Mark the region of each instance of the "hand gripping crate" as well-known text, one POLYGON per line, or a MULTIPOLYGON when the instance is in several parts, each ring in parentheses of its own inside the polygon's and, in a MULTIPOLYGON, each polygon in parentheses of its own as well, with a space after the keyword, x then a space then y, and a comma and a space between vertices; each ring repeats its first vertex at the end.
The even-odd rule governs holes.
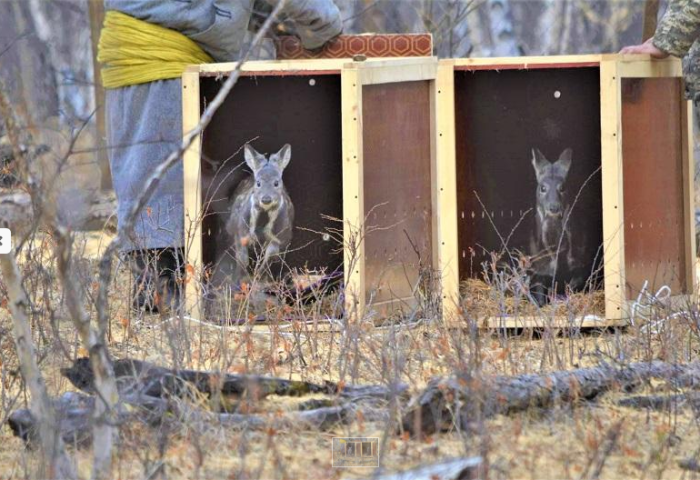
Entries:
MULTIPOLYGON (((434 269, 440 262, 437 215, 439 198, 435 180, 439 172, 436 153, 435 111, 437 59, 431 58, 349 60, 331 59, 249 62, 242 67, 242 76, 201 137, 194 142, 184 156, 184 187, 187 269, 186 308, 194 317, 201 314, 202 279, 207 267, 216 263, 216 243, 223 227, 213 211, 211 173, 228 162, 233 177, 241 171, 243 145, 249 141, 258 151, 272 153, 288 142, 292 147, 292 158, 283 178, 296 210, 294 237, 285 261, 289 266, 330 272, 344 268, 346 314, 363 315, 370 310, 395 310, 413 302, 421 268, 434 269), (342 251, 336 254, 339 246, 323 234, 340 229, 342 251)), ((188 68, 182 79, 184 132, 191 131, 227 76, 234 70, 236 64, 213 64, 188 68)), ((226 202, 225 193, 217 201, 226 202)))
MULTIPOLYGON (((553 163, 570 148, 571 161, 566 186, 571 204, 571 244, 577 246, 578 264, 602 272, 598 286, 604 290, 604 312, 573 318, 554 318, 558 324, 578 327, 616 325, 627 322, 635 309, 650 299, 643 291, 654 294, 664 287, 680 300, 695 292, 692 121, 691 107, 684 99, 681 63, 677 60, 654 61, 644 56, 589 55, 567 56, 444 60, 440 63, 438 77, 438 157, 444 169, 438 187, 443 193, 439 238, 444 245, 441 266, 447 313, 457 324, 464 315, 459 283, 479 275, 482 263, 492 261, 491 252, 532 252, 532 234, 538 234, 536 189, 540 187, 532 164, 534 148, 553 163)), ((521 327, 541 324, 541 318, 518 315, 498 315, 479 319, 485 327, 521 327)))

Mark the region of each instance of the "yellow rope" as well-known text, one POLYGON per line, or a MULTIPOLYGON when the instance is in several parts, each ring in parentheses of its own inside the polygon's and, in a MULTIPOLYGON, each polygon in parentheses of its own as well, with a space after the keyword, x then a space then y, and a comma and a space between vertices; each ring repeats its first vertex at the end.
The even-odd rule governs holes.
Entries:
POLYGON ((137 19, 117 11, 107 11, 98 47, 98 60, 102 65, 102 83, 105 88, 112 89, 161 80, 179 78, 188 65, 214 62, 212 58, 201 49, 195 42, 178 32, 137 19))

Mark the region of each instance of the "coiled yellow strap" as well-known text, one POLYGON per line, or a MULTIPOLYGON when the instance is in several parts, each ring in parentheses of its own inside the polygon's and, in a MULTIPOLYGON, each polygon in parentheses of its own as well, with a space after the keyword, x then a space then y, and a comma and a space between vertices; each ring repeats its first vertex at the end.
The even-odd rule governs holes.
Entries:
POLYGON ((102 65, 102 81, 104 88, 112 89, 161 80, 179 78, 187 66, 197 64, 212 63, 213 59, 196 43, 181 33, 137 19, 117 11, 107 11, 98 46, 98 60, 102 65))

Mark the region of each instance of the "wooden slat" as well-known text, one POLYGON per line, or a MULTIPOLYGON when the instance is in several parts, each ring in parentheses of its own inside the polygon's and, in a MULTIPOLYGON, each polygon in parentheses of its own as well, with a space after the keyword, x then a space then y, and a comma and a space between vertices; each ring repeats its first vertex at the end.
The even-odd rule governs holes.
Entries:
POLYGON ((695 204, 695 166, 693 133, 693 110, 691 101, 681 100, 681 118, 683 167, 683 200, 684 214, 682 218, 684 223, 686 289, 688 294, 695 294, 697 289, 696 262, 696 247, 695 204))
POLYGON ((359 68, 360 72, 362 85, 370 85, 428 80, 434 80, 437 72, 437 60, 433 57, 427 58, 405 59, 401 61, 394 61, 390 63, 384 62, 355 62, 351 64, 351 68, 359 68))
POLYGON ((442 295, 442 310, 444 323, 457 326, 459 319, 459 251, 457 223, 458 210, 457 205, 457 187, 455 124, 454 64, 450 61, 442 61, 438 69, 434 90, 432 115, 436 141, 433 156, 433 176, 436 187, 434 190, 433 227, 436 237, 434 243, 437 247, 437 260, 435 264, 440 272, 442 295))
POLYGON ((343 168, 343 210, 344 242, 345 310, 345 314, 352 319, 360 319, 365 312, 365 261, 364 224, 363 166, 362 123, 362 88, 359 71, 355 69, 347 69, 341 73, 343 168))
POLYGON ((605 315, 608 320, 624 318, 625 293, 624 236, 624 205, 623 201, 621 103, 621 81, 618 71, 618 63, 614 61, 601 62, 600 74, 601 94, 601 131, 602 175, 603 217, 603 249, 605 277, 604 281, 605 297, 605 315))
POLYGON ((501 66, 505 67, 510 66, 524 66, 524 68, 549 66, 566 65, 572 66, 581 65, 587 66, 592 65, 597 65, 607 57, 599 54, 591 55, 572 55, 550 56, 502 57, 480 58, 462 58, 454 60, 455 68, 468 67, 491 66, 489 67, 501 66))
POLYGON ((609 320, 592 315, 588 315, 572 319, 562 316, 550 317, 544 316, 538 317, 534 316, 522 317, 491 317, 479 320, 478 321, 479 328, 490 329, 511 329, 528 328, 543 329, 548 328, 552 329, 573 328, 601 328, 622 327, 629 323, 625 320, 621 319, 609 320))
POLYGON ((107 128, 106 127, 106 97, 105 90, 102 86, 101 71, 100 65, 97 60, 99 39, 104 18, 104 4, 103 0, 90 0, 88 3, 92 51, 94 91, 96 111, 97 143, 96 147, 98 148, 97 159, 100 166, 101 174, 101 189, 108 190, 112 188, 112 183, 111 174, 106 145, 107 128))
MULTIPOLYGON (((197 137, 185 153, 183 159, 184 183, 184 209, 185 253, 188 266, 193 267, 186 270, 188 276, 193 272, 199 272, 202 268, 202 231, 201 214, 202 210, 201 177, 201 139, 197 137)), ((200 92, 199 73, 190 71, 183 73, 182 82, 183 134, 187 134, 196 127, 200 119, 200 92)), ((185 289, 185 309, 194 318, 201 318, 200 288, 197 284, 196 278, 190 278, 185 289)))
POLYGON ((645 56, 635 55, 625 55, 619 57, 618 67, 619 75, 624 78, 639 78, 682 77, 682 64, 680 60, 675 58, 671 58, 664 60, 651 60, 645 56))

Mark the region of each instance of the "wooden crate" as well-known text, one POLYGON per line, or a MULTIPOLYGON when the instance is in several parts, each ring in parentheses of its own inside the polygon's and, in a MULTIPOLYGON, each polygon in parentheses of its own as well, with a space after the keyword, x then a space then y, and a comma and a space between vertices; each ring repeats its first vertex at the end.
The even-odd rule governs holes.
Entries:
MULTIPOLYGON (((190 280, 186 288, 186 307, 192 316, 201 315, 202 276, 207 266, 215 263, 221 221, 206 213, 217 209, 203 186, 211 174, 212 165, 228 159, 233 167, 243 164, 241 149, 248 140, 261 152, 275 152, 285 143, 292 144, 292 159, 283 177, 296 209, 294 240, 285 261, 292 267, 344 268, 346 315, 365 314, 369 309, 392 310, 411 303, 419 271, 414 245, 420 252, 423 266, 429 268, 440 263, 436 237, 438 196, 433 179, 439 169, 435 152, 436 61, 435 57, 403 59, 371 59, 361 62, 337 59, 248 62, 242 67, 243 75, 200 139, 184 155, 184 182, 186 250, 190 280), (323 239, 329 228, 342 231, 343 246, 323 239), (341 219, 336 223, 325 216, 341 219)), ((211 100, 236 64, 214 64, 188 68, 183 77, 183 120, 185 133, 195 127, 207 102, 211 100)))
MULTIPOLYGON (((536 179, 531 164, 533 146, 540 149, 553 162, 566 147, 573 147, 573 160, 568 181, 580 197, 572 216, 583 234, 581 250, 602 254, 605 304, 604 319, 587 316, 575 320, 578 327, 624 324, 644 283, 652 294, 666 284, 679 299, 695 292, 694 257, 695 249, 693 191, 692 110, 684 99, 680 60, 653 61, 644 56, 590 55, 578 56, 441 60, 438 75, 438 156, 445 169, 440 188, 446 192, 441 203, 439 236, 444 248, 441 262, 446 314, 459 324, 459 281, 478 274, 473 269, 493 250, 499 250, 507 239, 509 249, 526 249, 528 216, 534 215, 536 179)), ((491 317, 482 321, 485 327, 518 327, 542 324, 542 318, 491 317)), ((557 322, 572 324, 568 318, 558 318, 557 322)), ((594 254, 581 254, 586 261, 594 254)))

